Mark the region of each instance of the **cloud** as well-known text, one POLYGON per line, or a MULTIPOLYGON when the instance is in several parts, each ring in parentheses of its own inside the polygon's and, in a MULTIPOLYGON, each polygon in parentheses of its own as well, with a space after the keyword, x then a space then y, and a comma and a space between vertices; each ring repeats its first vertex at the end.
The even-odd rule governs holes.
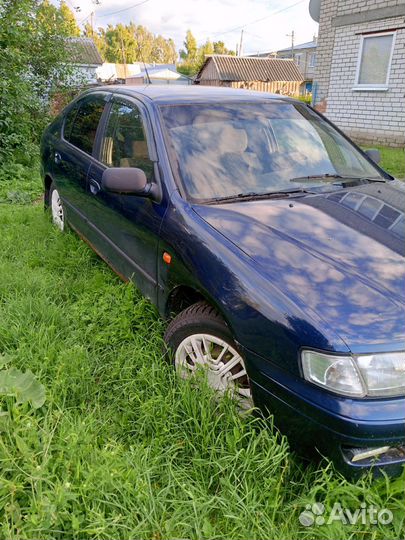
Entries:
POLYGON ((291 38, 287 36, 294 29, 296 36, 296 43, 311 41, 319 26, 309 16, 308 1, 304 0, 290 9, 284 9, 295 4, 300 0, 290 0, 286 3, 282 0, 204 0, 152 0, 131 9, 126 9, 137 4, 136 0, 100 0, 100 5, 95 5, 92 0, 69 0, 69 6, 80 6, 81 11, 75 15, 80 23, 95 10, 94 22, 95 26, 107 26, 107 24, 128 23, 132 20, 137 24, 142 24, 154 33, 173 38, 177 49, 181 48, 187 29, 191 29, 200 44, 208 38, 212 40, 223 40, 229 48, 235 49, 237 43, 239 43, 241 31, 240 27, 244 25, 244 53, 251 53, 275 50, 290 46, 291 38), (281 10, 286 10, 277 14, 281 10))

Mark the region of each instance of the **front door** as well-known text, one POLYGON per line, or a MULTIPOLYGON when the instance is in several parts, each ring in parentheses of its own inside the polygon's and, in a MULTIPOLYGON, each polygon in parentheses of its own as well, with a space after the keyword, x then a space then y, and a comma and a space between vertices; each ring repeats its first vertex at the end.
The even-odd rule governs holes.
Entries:
POLYGON ((141 105, 131 100, 115 96, 110 105, 110 110, 99 145, 98 162, 91 165, 88 177, 89 202, 88 216, 94 227, 95 237, 93 241, 101 253, 120 274, 129 279, 133 279, 144 295, 155 301, 157 292, 157 254, 159 233, 166 203, 132 195, 119 195, 106 192, 101 189, 103 171, 109 167, 132 167, 142 169, 150 182, 155 181, 156 160, 151 160, 151 145, 154 145, 153 138, 147 123, 146 114, 141 105))

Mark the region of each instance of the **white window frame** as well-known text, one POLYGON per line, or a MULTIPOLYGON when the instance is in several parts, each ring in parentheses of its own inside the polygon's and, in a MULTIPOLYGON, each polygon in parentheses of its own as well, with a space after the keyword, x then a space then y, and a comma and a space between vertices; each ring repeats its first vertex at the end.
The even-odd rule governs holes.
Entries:
POLYGON ((302 59, 303 55, 302 53, 295 53, 294 57, 295 61, 295 64, 298 66, 296 67, 301 67, 302 63, 302 59), (298 58, 298 62, 297 64, 297 60, 298 58))
POLYGON ((311 52, 309 56, 310 58, 309 63, 309 67, 311 68, 315 68, 316 66, 316 52, 311 52))
POLYGON ((353 90, 358 91, 388 91, 391 72, 392 63, 393 55, 395 47, 396 35, 396 31, 380 32, 374 32, 366 34, 361 36, 359 52, 358 56, 356 72, 355 83, 353 90), (385 36, 393 36, 390 56, 388 65, 386 81, 382 84, 377 84, 373 83, 367 84, 360 84, 359 82, 360 72, 363 55, 364 42, 367 38, 378 37, 382 37, 385 36))

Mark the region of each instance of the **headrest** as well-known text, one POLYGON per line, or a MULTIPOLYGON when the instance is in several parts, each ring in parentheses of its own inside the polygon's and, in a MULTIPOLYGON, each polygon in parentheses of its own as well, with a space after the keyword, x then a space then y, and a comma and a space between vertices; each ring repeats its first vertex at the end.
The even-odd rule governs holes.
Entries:
POLYGON ((141 141, 137 140, 132 142, 132 147, 133 157, 138 158, 144 159, 148 159, 149 156, 148 151, 147 142, 145 141, 141 141))
POLYGON ((219 151, 221 154, 228 153, 234 153, 241 154, 246 150, 248 143, 247 135, 244 129, 237 129, 230 125, 226 125, 222 127, 222 128, 218 143, 219 151))

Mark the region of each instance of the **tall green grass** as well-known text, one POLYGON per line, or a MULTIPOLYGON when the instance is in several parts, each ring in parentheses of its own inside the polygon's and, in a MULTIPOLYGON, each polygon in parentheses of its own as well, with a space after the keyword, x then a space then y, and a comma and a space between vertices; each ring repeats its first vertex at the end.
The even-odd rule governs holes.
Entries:
POLYGON ((290 453, 287 441, 272 428, 271 420, 239 415, 227 398, 218 403, 204 383, 199 389, 175 377, 171 367, 161 358, 163 325, 154 308, 130 285, 122 283, 74 233, 61 234, 52 227, 40 206, 0 205, 0 354, 17 368, 32 370, 46 387, 46 403, 35 411, 27 405, 19 406, 4 397, 0 408, 9 407, 13 426, 0 423, 0 539, 172 539, 176 538, 209 539, 397 539, 405 536, 405 475, 394 480, 365 478, 353 484, 342 478, 328 462, 306 465, 290 453), (303 527, 297 519, 307 504, 322 502, 329 511, 336 501, 354 510, 363 502, 393 511, 395 520, 389 525, 344 525, 339 522, 328 525, 303 527))

